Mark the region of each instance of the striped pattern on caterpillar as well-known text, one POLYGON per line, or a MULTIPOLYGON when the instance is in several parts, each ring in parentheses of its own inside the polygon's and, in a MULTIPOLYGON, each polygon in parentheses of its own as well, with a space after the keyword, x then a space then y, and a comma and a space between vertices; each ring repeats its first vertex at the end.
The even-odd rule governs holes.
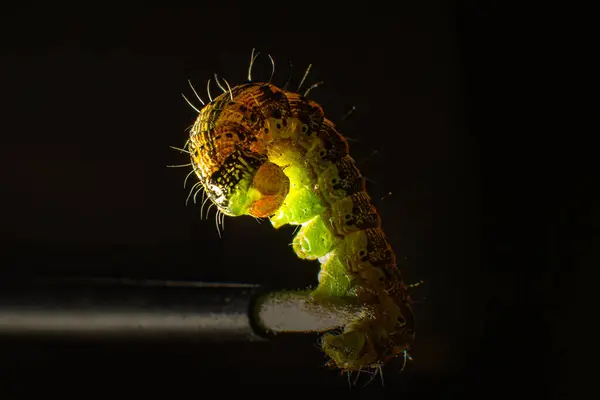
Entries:
POLYGON ((320 105, 298 93, 281 89, 268 82, 252 82, 249 71, 249 82, 233 87, 219 85, 224 92, 200 109, 185 146, 190 155, 194 171, 210 200, 218 209, 217 217, 249 215, 260 218, 268 217, 275 228, 288 224, 302 226, 293 239, 293 249, 299 258, 320 261, 319 285, 311 292, 312 301, 321 302, 337 299, 349 299, 369 306, 370 313, 346 326, 341 334, 327 333, 322 338, 322 349, 331 359, 330 364, 348 372, 380 367, 392 358, 403 355, 414 341, 415 329, 410 296, 396 264, 395 254, 382 231, 380 217, 365 189, 365 181, 349 153, 348 142, 326 116, 320 105))

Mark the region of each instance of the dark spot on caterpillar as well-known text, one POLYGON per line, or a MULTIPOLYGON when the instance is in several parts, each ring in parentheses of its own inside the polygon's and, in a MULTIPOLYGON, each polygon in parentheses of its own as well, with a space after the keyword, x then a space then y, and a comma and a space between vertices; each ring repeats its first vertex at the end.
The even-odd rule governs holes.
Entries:
POLYGON ((282 114, 280 110, 278 109, 273 109, 271 113, 272 117, 276 119, 280 119, 282 118, 282 114))
POLYGON ((226 137, 228 138, 232 138, 233 136, 233 134, 231 133, 226 133, 226 137))
POLYGON ((268 134, 269 132, 269 130, 266 126, 264 129, 265 134, 268 134))
POLYGON ((305 124, 302 128, 302 132, 305 133, 307 133, 308 129, 308 128, 305 124))
POLYGON ((361 262, 367 262, 369 258, 365 250, 360 250, 359 253, 359 258, 361 262))
POLYGON ((276 126, 277 129, 281 129, 281 127, 282 127, 280 123, 277 123, 276 126))
POLYGON ((344 217, 345 221, 344 221, 347 226, 351 226, 356 225, 357 221, 356 220, 352 214, 346 214, 344 217))
POLYGON ((221 137, 221 135, 217 135, 215 138, 215 140, 219 140, 221 137))

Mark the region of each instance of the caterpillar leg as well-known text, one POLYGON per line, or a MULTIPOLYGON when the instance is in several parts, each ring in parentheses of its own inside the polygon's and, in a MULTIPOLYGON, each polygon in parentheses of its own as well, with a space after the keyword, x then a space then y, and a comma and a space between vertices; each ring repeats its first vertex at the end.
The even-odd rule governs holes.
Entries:
POLYGON ((290 182, 290 191, 282 205, 270 219, 271 223, 276 229, 286 224, 293 225, 305 224, 317 215, 322 214, 326 209, 321 199, 312 187, 309 174, 299 166, 295 165, 284 166, 283 170, 290 182))
POLYGON ((353 281, 352 276, 348 275, 343 260, 340 256, 343 252, 343 243, 332 251, 320 260, 322 264, 318 277, 319 281, 317 288, 313 290, 312 295, 316 300, 323 299, 349 297, 355 299, 356 295, 353 290, 356 283, 353 281))
POLYGON ((345 371, 359 371, 369 367, 378 365, 378 354, 373 344, 373 340, 369 338, 368 324, 357 323, 352 326, 345 329, 343 333, 339 335, 333 334, 326 334, 323 336, 322 345, 323 350, 337 367, 345 371))
POLYGON ((341 241, 339 237, 336 237, 322 216, 318 215, 309 221, 303 224, 301 228, 294 238, 292 243, 294 251, 298 257, 302 259, 313 260, 318 259, 325 256, 332 251, 335 245, 341 241))

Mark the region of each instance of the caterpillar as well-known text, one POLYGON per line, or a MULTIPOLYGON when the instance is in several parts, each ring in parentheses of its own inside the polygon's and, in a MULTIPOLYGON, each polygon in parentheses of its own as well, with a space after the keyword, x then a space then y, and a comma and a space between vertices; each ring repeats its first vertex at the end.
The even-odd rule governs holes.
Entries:
POLYGON ((350 301, 369 306, 369 312, 344 327, 341 333, 326 332, 322 337, 321 347, 330 360, 328 364, 345 372, 379 369, 390 360, 401 355, 405 356, 415 337, 415 324, 409 291, 396 264, 396 257, 381 227, 381 218, 366 190, 365 181, 349 152, 348 142, 318 103, 307 98, 312 86, 301 95, 300 90, 308 71, 296 91, 287 90, 287 83, 282 89, 269 82, 251 80, 252 65, 257 56, 253 50, 246 83, 231 87, 225 79, 226 88, 214 77, 222 92, 213 99, 208 88, 209 102, 205 104, 192 87, 203 105, 191 129, 183 150, 189 153, 194 174, 211 204, 217 207, 217 221, 225 216, 237 217, 246 215, 258 218, 268 218, 276 229, 286 225, 300 226, 292 241, 293 252, 301 259, 319 261, 321 266, 317 285, 310 293, 313 302, 350 301))

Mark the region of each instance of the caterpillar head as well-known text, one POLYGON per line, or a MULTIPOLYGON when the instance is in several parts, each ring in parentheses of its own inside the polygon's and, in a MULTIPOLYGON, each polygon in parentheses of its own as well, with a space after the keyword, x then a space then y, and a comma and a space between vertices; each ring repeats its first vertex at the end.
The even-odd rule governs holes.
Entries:
POLYGON ((251 152, 235 151, 230 154, 208 178, 201 173, 205 170, 201 166, 202 159, 195 160, 192 156, 192 161, 197 167, 196 171, 210 200, 226 215, 233 216, 250 215, 256 217, 267 217, 275 213, 283 203, 289 191, 289 179, 285 174, 282 168, 268 161, 265 156, 251 152))

